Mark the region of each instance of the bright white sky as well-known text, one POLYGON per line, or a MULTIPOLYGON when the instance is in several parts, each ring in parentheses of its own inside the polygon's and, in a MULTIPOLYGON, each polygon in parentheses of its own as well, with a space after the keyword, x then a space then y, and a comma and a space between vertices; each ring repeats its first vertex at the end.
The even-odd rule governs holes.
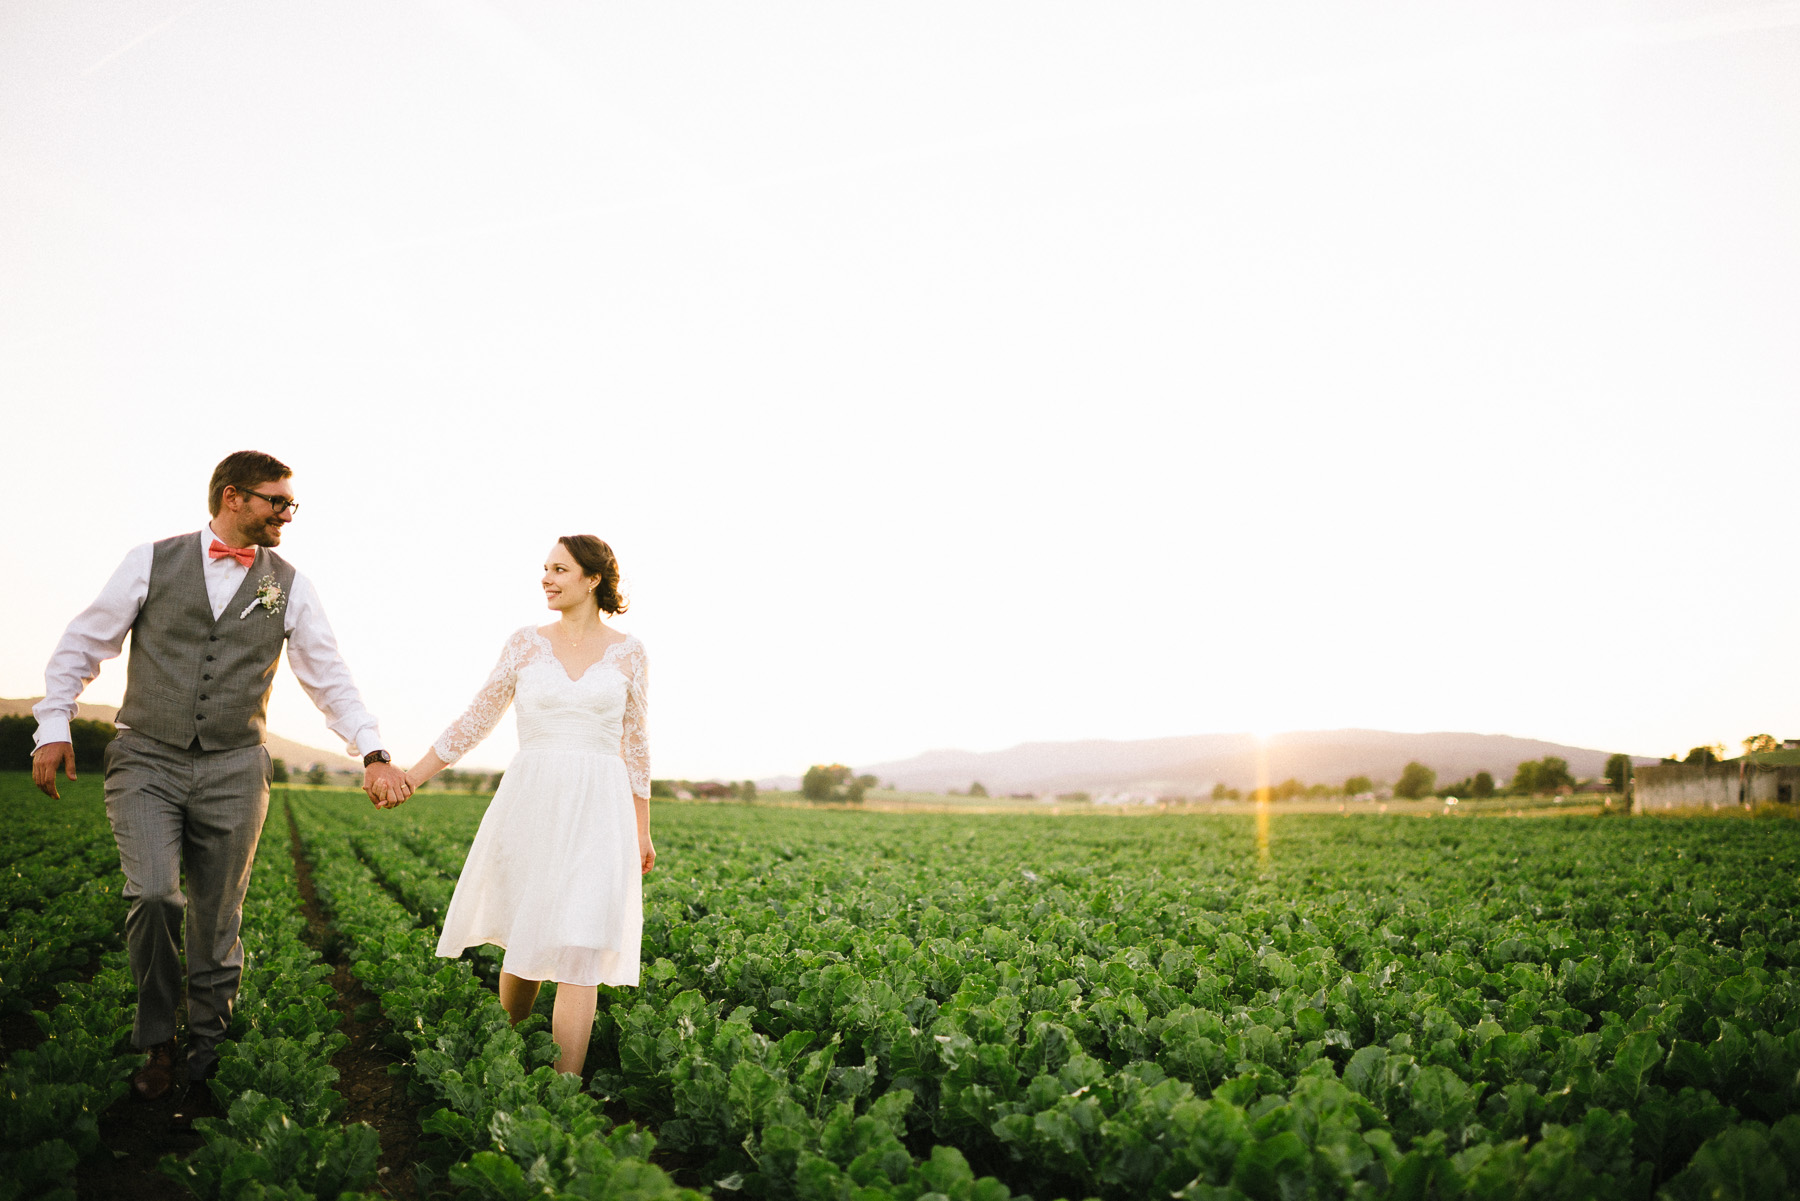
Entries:
MULTIPOLYGON (((256 446, 291 462, 304 509, 282 549, 317 582, 358 682, 407 761, 467 703, 512 628, 541 618, 538 564, 558 533, 597 532, 617 548, 650 660, 657 775, 744 777, 1030 740, 1350 726, 1502 732, 1656 755, 1761 731, 1798 736, 1794 458, 1800 414, 1800 4, 1727 3, 1314 5, 872 4, 11 2, 0 9, 0 460, 13 517, 0 527, 0 695, 34 695, 58 633, 133 544, 199 527, 209 469, 228 450, 256 446)), ((285 672, 273 728, 319 746, 333 740, 285 672)), ((509 722, 469 763, 502 766, 513 748, 509 722)), ((115 663, 86 698, 117 703, 125 673, 115 663)))

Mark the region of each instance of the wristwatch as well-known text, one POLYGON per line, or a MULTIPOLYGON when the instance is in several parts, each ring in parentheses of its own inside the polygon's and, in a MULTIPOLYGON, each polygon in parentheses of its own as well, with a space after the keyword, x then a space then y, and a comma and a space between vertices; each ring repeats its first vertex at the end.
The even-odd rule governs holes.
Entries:
POLYGON ((366 768, 377 762, 388 764, 392 764, 392 756, 387 750, 374 750, 364 756, 362 762, 366 768))

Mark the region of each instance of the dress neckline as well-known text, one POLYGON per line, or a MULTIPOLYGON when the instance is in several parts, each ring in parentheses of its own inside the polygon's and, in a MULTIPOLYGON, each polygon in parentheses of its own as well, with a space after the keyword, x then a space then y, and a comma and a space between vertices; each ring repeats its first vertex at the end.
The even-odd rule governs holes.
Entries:
POLYGON ((556 653, 554 645, 539 627, 532 626, 533 633, 544 645, 550 657, 567 680, 572 683, 577 683, 584 679, 592 670, 606 663, 616 650, 632 640, 634 635, 627 633, 617 641, 609 645, 599 658, 592 662, 578 675, 570 675, 568 668, 556 653))

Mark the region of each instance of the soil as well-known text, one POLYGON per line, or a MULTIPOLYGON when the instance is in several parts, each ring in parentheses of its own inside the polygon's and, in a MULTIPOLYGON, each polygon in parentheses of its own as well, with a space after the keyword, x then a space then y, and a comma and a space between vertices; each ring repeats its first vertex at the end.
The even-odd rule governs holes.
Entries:
MULTIPOLYGON (((374 1000, 351 973, 317 901, 309 864, 300 855, 296 838, 295 865, 307 923, 306 941, 325 955, 342 1020, 340 1029, 351 1040, 331 1061, 341 1076, 335 1088, 346 1098, 339 1119, 345 1122, 368 1122, 376 1131, 383 1149, 374 1190, 382 1196, 413 1201, 418 1195, 411 1167, 419 1134, 415 1108, 407 1103, 403 1081, 387 1071, 398 1060, 381 1046, 381 1020, 358 1021, 355 1009, 374 1000)), ((192 1201, 188 1191, 158 1169, 165 1155, 187 1156, 202 1145, 198 1134, 172 1128, 168 1122, 183 1082, 178 1070, 177 1086, 166 1100, 146 1104, 122 1099, 99 1118, 102 1150, 84 1160, 77 1171, 76 1196, 80 1199, 131 1198, 135 1201, 192 1201)), ((0 1016, 0 1044, 9 1050, 35 1044, 42 1037, 28 1015, 0 1016)))
POLYGON ((100 1150, 83 1160, 76 1173, 76 1198, 108 1199, 126 1197, 138 1201, 193 1201, 190 1192, 159 1170, 158 1163, 166 1154, 184 1157, 203 1145, 200 1136, 192 1131, 179 1131, 170 1126, 169 1117, 181 1092, 183 1077, 178 1073, 176 1086, 166 1099, 156 1102, 138 1102, 127 1096, 101 1115, 99 1123, 100 1150))
MULTIPOLYGON (((159 1163, 166 1155, 185 1157, 201 1147, 203 1139, 191 1129, 171 1127, 170 1118, 185 1090, 186 1064, 178 1058, 173 1089, 164 1099, 142 1103, 129 1093, 98 1117, 99 1150, 82 1160, 76 1171, 76 1195, 77 1199, 130 1197, 137 1201, 191 1201, 192 1193, 160 1170, 159 1163)), ((177 1005, 177 1029, 185 1027, 185 999, 177 1005)))
POLYGON ((420 1133, 415 1107, 407 1102, 404 1080, 388 1070, 400 1061, 381 1045, 384 1025, 379 1017, 365 1021, 356 1017, 358 1007, 368 1006, 368 1012, 377 1013, 374 996, 354 977, 318 902, 310 867, 300 850, 300 836, 289 813, 295 868, 307 923, 306 941, 322 952, 333 969, 331 981, 343 1019, 340 1029, 350 1041, 330 1062, 340 1075, 336 1087, 346 1100, 339 1118, 346 1123, 365 1122, 374 1128, 382 1145, 375 1190, 383 1196, 411 1200, 418 1196, 412 1165, 420 1133))

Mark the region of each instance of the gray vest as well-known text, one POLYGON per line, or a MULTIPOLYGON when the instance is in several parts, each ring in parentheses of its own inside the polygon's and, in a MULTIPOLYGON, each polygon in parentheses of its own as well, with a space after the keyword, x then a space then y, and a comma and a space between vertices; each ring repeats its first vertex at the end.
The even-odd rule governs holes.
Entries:
POLYGON ((148 592, 132 629, 126 691, 118 722, 162 743, 184 748, 196 743, 207 751, 252 747, 263 742, 268 699, 285 639, 285 608, 272 612, 259 604, 244 617, 238 615, 255 600, 261 581, 272 576, 286 598, 291 596, 295 568, 267 548, 261 548, 239 589, 217 620, 213 616, 204 577, 206 561, 198 531, 154 543, 148 592))

